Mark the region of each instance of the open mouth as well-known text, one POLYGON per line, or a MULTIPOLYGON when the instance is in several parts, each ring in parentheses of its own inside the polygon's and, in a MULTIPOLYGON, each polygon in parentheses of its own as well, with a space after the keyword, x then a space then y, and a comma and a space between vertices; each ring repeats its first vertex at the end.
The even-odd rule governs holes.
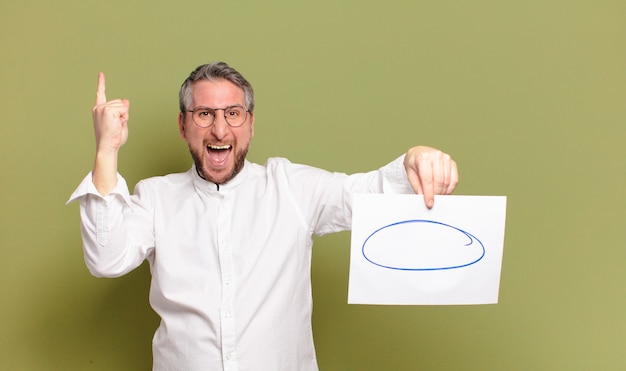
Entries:
POLYGON ((220 145, 222 146, 214 145, 206 145, 207 150, 208 158, 210 162, 213 166, 220 166, 224 165, 227 161, 232 150, 232 145, 220 145))

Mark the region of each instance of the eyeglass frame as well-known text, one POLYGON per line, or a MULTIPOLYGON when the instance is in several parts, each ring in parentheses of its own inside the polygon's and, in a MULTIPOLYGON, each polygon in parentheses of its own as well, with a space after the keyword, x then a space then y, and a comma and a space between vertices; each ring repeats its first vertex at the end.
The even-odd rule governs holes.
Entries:
POLYGON ((226 122, 229 126, 234 128, 242 126, 246 121, 248 117, 247 117, 251 110, 245 108, 243 105, 238 104, 234 104, 223 108, 213 108, 205 106, 199 106, 189 110, 184 111, 192 113, 192 120, 195 125, 201 128, 208 128, 214 125, 215 121, 217 117, 216 112, 220 110, 224 111, 224 118, 226 122), (226 110, 234 107, 238 107, 243 108, 246 115, 240 125, 232 125, 229 121, 226 115, 226 110), (207 126, 202 126, 197 123, 194 118, 194 112, 201 109, 208 110, 212 110, 214 113, 212 122, 207 126))

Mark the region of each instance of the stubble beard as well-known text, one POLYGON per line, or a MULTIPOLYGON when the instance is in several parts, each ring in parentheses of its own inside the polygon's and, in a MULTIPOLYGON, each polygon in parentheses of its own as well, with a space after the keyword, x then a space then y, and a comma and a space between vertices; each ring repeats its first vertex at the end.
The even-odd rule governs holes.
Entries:
POLYGON ((222 184, 226 183, 234 178, 243 168, 245 164, 245 160, 248 152, 249 146, 234 154, 236 155, 235 160, 233 168, 230 174, 223 178, 216 178, 211 176, 206 173, 204 166, 204 161, 200 155, 190 148, 189 149, 197 171, 198 175, 205 180, 217 184, 222 184))

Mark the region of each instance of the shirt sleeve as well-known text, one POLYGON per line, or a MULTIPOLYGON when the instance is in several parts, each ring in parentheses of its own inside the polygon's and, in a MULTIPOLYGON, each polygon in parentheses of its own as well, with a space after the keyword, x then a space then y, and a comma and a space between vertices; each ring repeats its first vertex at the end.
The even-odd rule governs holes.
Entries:
POLYGON ((85 262, 90 272, 96 277, 117 277, 129 272, 141 264, 151 254, 154 238, 152 231, 152 219, 151 214, 145 206, 140 197, 130 195, 125 179, 119 173, 116 187, 108 194, 104 196, 99 193, 92 181, 92 175, 90 172, 83 180, 68 200, 68 204, 80 199, 81 233, 82 237, 85 262))
POLYGON ((338 173, 333 173, 303 165, 291 164, 289 173, 290 185, 295 201, 299 205, 306 223, 308 223, 312 234, 322 235, 351 229, 352 211, 352 198, 355 193, 414 193, 408 180, 404 166, 404 156, 400 156, 390 163, 377 170, 349 175, 338 173))

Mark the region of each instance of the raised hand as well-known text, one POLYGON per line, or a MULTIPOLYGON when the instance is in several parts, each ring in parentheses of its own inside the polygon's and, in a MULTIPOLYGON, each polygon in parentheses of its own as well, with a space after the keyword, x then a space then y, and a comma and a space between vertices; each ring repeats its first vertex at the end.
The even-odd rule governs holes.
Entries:
POLYGON ((96 157, 92 177, 93 182, 100 194, 105 195, 114 188, 117 183, 117 162, 119 149, 127 142, 128 134, 129 102, 127 99, 118 99, 107 101, 105 91, 105 76, 101 71, 98 75, 98 84, 96 94, 96 101, 92 111, 94 130, 96 141, 96 157))
POLYGON ((96 101, 92 111, 94 130, 96 137, 97 151, 110 151, 117 152, 122 145, 126 142, 128 135, 129 101, 126 99, 117 99, 106 102, 105 85, 105 76, 101 71, 98 75, 98 83, 96 95, 96 101))

